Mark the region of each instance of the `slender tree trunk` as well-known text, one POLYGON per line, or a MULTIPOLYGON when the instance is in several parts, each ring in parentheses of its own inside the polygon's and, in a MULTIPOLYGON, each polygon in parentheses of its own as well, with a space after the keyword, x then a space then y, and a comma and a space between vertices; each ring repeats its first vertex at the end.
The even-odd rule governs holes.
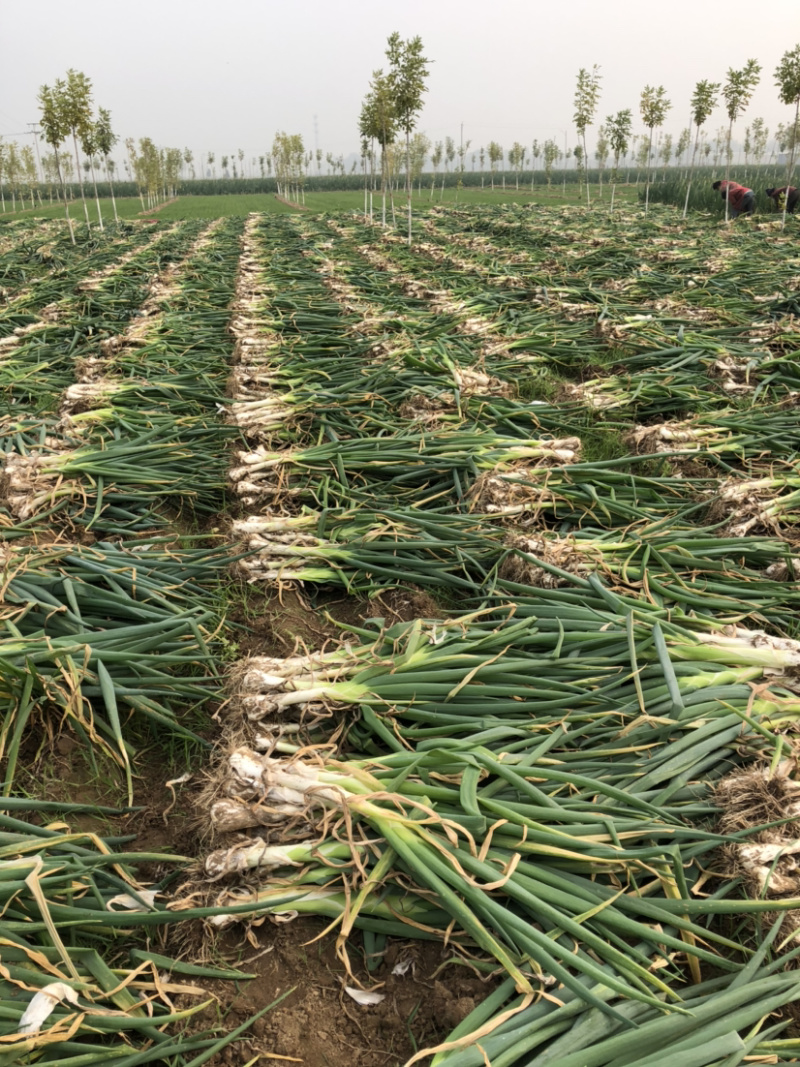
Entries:
POLYGON ((385 147, 382 146, 381 168, 382 172, 382 185, 381 189, 382 199, 382 226, 386 228, 386 156, 385 147))
POLYGON ((101 232, 104 231, 104 227, 103 222, 99 197, 97 187, 96 178, 92 156, 89 157, 90 165, 90 171, 91 173, 98 218, 99 225, 101 232))
POLYGON ((789 161, 787 165, 786 186, 787 190, 784 201, 784 205, 782 217, 782 230, 785 229, 787 216, 789 195, 788 190, 790 186, 795 163, 796 147, 796 137, 798 125, 798 119, 800 116, 800 96, 796 102, 796 107, 794 123, 794 129, 795 135, 792 142, 789 161))
POLYGON ((105 157, 107 179, 109 183, 113 211, 115 222, 119 223, 119 219, 116 207, 115 197, 112 177, 111 176, 111 172, 109 168, 109 162, 108 157, 105 157))
POLYGON ((696 135, 694 148, 691 159, 689 170, 689 175, 686 195, 683 213, 683 218, 686 218, 687 214, 692 182, 696 156, 699 140, 700 127, 698 125, 696 135))
POLYGON ((562 175, 563 184, 562 189, 564 198, 566 198, 566 175, 568 162, 567 147, 567 133, 565 129, 564 134, 564 169, 562 175))
POLYGON ((74 246, 76 242, 74 234, 73 224, 69 213, 68 200, 65 182, 63 178, 58 149, 55 145, 54 152, 57 175, 62 192, 64 202, 65 216, 70 232, 71 242, 74 246))
POLYGON ((75 129, 72 132, 73 136, 74 148, 77 172, 80 190, 84 211, 87 229, 91 229, 88 210, 88 206, 86 201, 83 182, 81 174, 81 169, 75 129))
POLYGON ((374 203, 375 181, 375 161, 374 138, 370 146, 370 190, 369 213, 370 223, 374 223, 374 203))
POLYGON ((615 196, 616 184, 616 180, 612 184, 612 191, 610 207, 610 212, 613 213, 615 196))
POLYGON ((645 211, 645 215, 647 215, 649 207, 649 193, 650 179, 651 161, 652 149, 653 127, 650 127, 650 134, 648 148, 648 154, 646 176, 646 190, 645 211))
POLYGON ((410 152, 410 131, 407 127, 406 132, 406 179, 407 201, 408 244, 411 245, 412 239, 412 223, 411 200, 410 152))
POLYGON ((729 177, 731 158, 731 144, 733 119, 731 119, 729 125, 726 150, 726 179, 725 202, 725 218, 726 224, 729 220, 729 203, 730 191, 729 187, 730 183, 730 175, 729 177))
POLYGON ((584 154, 583 155, 583 160, 586 186, 587 208, 591 203, 590 199, 589 180, 589 166, 588 155, 586 145, 585 128, 582 137, 584 154))

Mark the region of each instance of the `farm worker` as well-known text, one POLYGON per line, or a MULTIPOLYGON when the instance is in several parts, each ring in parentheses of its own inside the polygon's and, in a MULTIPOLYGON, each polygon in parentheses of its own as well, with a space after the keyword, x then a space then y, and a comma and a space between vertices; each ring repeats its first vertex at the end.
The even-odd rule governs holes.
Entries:
POLYGON ((731 217, 736 218, 740 213, 751 214, 755 211, 755 197, 752 190, 731 181, 724 180, 714 182, 712 188, 720 191, 723 200, 727 198, 731 217))
POLYGON ((779 188, 767 188, 765 191, 767 196, 772 198, 778 210, 783 212, 784 208, 790 213, 794 213, 795 208, 800 199, 800 195, 795 187, 788 186, 779 188))

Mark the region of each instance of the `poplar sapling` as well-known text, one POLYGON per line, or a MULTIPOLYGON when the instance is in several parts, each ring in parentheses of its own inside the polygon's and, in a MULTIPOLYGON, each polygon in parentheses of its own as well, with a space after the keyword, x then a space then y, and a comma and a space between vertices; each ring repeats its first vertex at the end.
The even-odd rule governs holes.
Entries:
MULTIPOLYGON (((599 73, 599 67, 596 63, 590 72, 583 68, 579 70, 574 101, 575 111, 573 120, 582 143, 582 151, 580 158, 576 152, 576 158, 579 163, 581 176, 583 176, 583 165, 588 159, 588 154, 586 146, 586 129, 592 123, 599 101, 601 77, 599 73)), ((586 182, 587 205, 590 204, 590 198, 587 173, 586 182)))
POLYGON ((91 228, 81 172, 81 165, 78 148, 78 139, 87 136, 91 128, 92 82, 83 73, 70 68, 67 72, 66 82, 59 79, 56 82, 56 94, 59 99, 64 121, 68 130, 72 136, 78 179, 87 228, 91 228))
POLYGON ((388 39, 387 57, 389 61, 389 71, 387 77, 388 87, 393 99, 393 105, 397 126, 405 133, 406 147, 406 186, 408 243, 411 244, 411 196, 410 139, 417 122, 417 117, 423 106, 423 95, 427 90, 426 83, 430 61, 423 55, 421 38, 417 36, 406 40, 401 39, 400 34, 394 31, 388 39))
POLYGON ((643 121, 649 132, 649 137, 647 149, 647 158, 645 211, 646 215, 649 207, 649 189, 651 176, 652 142, 654 129, 663 125, 667 112, 671 106, 663 86, 654 87, 647 85, 642 92, 640 99, 640 111, 643 121))
POLYGON ((111 126, 111 114, 107 109, 98 108, 98 118, 94 125, 94 137, 97 149, 102 156, 104 161, 106 173, 109 183, 115 222, 119 221, 116 205, 112 177, 110 154, 118 139, 117 135, 113 133, 111 126))
POLYGON ((616 185, 618 181, 619 162, 621 157, 626 155, 632 128, 632 114, 630 109, 619 110, 615 115, 606 117, 606 128, 608 132, 608 138, 614 162, 612 177, 612 193, 610 210, 613 211, 616 185))
MULTIPOLYGON (((779 91, 779 97, 782 103, 789 105, 794 105, 793 135, 790 140, 790 153, 787 167, 786 186, 790 185, 795 163, 798 129, 800 125, 800 45, 796 45, 793 49, 784 53, 780 63, 775 71, 775 81, 779 91)), ((783 224, 785 228, 788 199, 788 195, 784 199, 783 224)))
MULTIPOLYGON (((730 181, 730 169, 732 158, 731 146, 733 125, 737 118, 745 110, 760 79, 761 65, 751 58, 740 71, 729 68, 726 81, 722 87, 722 94, 726 107, 726 111, 729 121, 726 140, 726 181, 730 181)), ((729 186, 726 186, 725 207, 725 220, 729 221, 729 186)))
POLYGON ((96 180, 94 161, 95 157, 99 150, 99 146, 97 142, 94 123, 90 123, 83 131, 81 135, 81 148, 85 156, 84 167, 91 175, 98 218, 98 223, 100 230, 104 230, 102 214, 96 180))
POLYGON ((46 85, 42 85, 37 96, 40 109, 40 124, 44 141, 52 147, 54 154, 56 171, 64 202, 65 215, 73 246, 76 242, 71 218, 69 214, 68 201, 62 163, 59 153, 59 148, 65 140, 68 132, 68 128, 61 98, 58 93, 46 85))
POLYGON ((382 70, 374 71, 369 91, 363 103, 359 124, 361 137, 378 142, 381 147, 382 225, 386 227, 386 194, 388 159, 387 153, 395 138, 398 126, 398 121, 394 98, 388 80, 382 70))
POLYGON ((701 134, 701 129, 717 105, 717 96, 721 87, 720 83, 702 80, 697 82, 691 100, 692 117, 695 127, 695 138, 690 167, 683 217, 687 215, 689 199, 697 153, 701 134))

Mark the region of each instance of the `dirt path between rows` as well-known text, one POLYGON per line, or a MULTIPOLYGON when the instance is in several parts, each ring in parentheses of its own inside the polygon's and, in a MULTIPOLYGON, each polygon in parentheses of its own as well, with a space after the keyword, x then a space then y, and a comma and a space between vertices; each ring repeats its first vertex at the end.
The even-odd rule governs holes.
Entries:
POLYGON ((275 199, 282 203, 299 211, 306 212, 311 210, 309 207, 287 199, 275 193, 275 199))
POLYGON ((145 217, 156 213, 168 206, 177 202, 178 198, 174 197, 165 201, 153 208, 137 213, 137 217, 145 217))

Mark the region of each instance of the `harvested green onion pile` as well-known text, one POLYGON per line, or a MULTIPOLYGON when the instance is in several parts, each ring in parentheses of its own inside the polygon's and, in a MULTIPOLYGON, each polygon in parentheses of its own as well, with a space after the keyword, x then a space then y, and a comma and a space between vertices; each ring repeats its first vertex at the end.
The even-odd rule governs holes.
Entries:
MULTIPOLYGON (((212 930, 269 916, 317 915, 332 927, 351 982, 360 948, 379 961, 390 937, 437 941, 487 980, 487 997, 438 1047, 411 1058, 446 1067, 656 1067, 668 1055, 697 1066, 797 1060, 796 910, 800 905, 795 725, 799 716, 797 345, 791 298, 798 264, 792 238, 766 226, 726 229, 655 206, 647 215, 595 210, 431 209, 411 245, 358 219, 282 215, 166 229, 150 241, 130 226, 85 253, 55 237, 59 285, 38 267, 23 279, 28 232, 2 250, 13 292, 0 317, 3 451, 4 629, 0 658, 4 801, 11 806, 26 755, 69 727, 92 758, 112 761, 135 804, 136 741, 143 729, 188 737, 191 713, 213 707, 219 734, 200 814, 215 836, 181 888, 146 898, 129 844, 41 829, 4 815, 0 864, 7 863, 3 973, 7 1033, 28 1050, 20 1021, 32 991, 51 979, 69 986, 37 1037, 51 1063, 149 1062, 210 1048, 215 1035, 185 1037, 163 1003, 144 1019, 136 1000, 112 995, 122 969, 104 955, 109 932, 204 919, 212 930), (221 663, 219 639, 238 635, 219 615, 219 582, 243 580, 278 598, 291 586, 314 607, 346 592, 360 601, 338 642, 221 663), (144 909, 113 915, 106 901, 123 891, 144 909), (213 521, 212 548, 184 527, 213 521)), ((137 948, 128 964, 146 990, 150 966, 137 948)))

